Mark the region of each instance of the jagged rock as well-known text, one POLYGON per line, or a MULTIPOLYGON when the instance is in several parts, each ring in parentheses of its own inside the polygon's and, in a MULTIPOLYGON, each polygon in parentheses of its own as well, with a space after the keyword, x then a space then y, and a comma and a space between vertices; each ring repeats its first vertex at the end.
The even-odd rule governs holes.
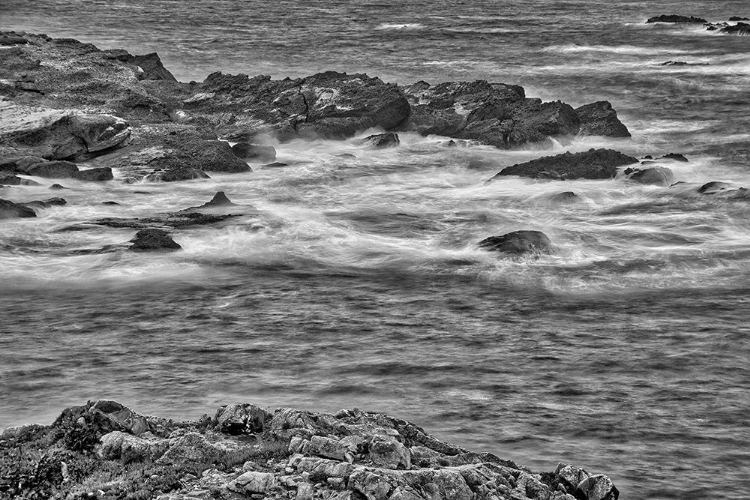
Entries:
POLYGON ((645 23, 698 23, 703 24, 707 23, 707 20, 700 18, 691 16, 673 15, 661 15, 649 18, 645 23))
POLYGON ((613 179, 617 174, 617 167, 638 162, 637 159, 609 149, 592 149, 588 151, 573 154, 569 152, 551 157, 544 157, 508 167, 504 169, 493 178, 493 180, 503 176, 512 175, 541 179, 567 180, 583 178, 588 179, 613 179))
POLYGON ((539 231, 519 230, 499 236, 489 237, 479 242, 480 248, 506 253, 519 255, 526 253, 547 253, 551 250, 552 244, 549 238, 543 233, 539 231))
POLYGON ((732 21, 750 21, 750 18, 744 17, 734 16, 732 16, 727 20, 732 21))
POLYGON ((673 184, 675 180, 673 172, 669 168, 661 167, 654 167, 652 168, 640 169, 636 170, 628 176, 628 179, 642 184, 665 186, 669 186, 673 184))
POLYGON ((142 72, 139 76, 139 80, 148 80, 177 81, 173 74, 164 67, 157 53, 151 53, 143 55, 132 55, 128 54, 124 57, 119 57, 118 59, 137 66, 141 68, 142 72))
POLYGON ((114 178, 112 170, 110 167, 97 167, 84 170, 80 170, 73 173, 71 177, 78 180, 89 181, 106 181, 111 180, 114 178))
POLYGON ((664 159, 676 161, 681 162, 689 162, 689 160, 683 155, 679 153, 669 153, 663 156, 659 159, 664 159))
POLYGON ((114 401, 104 400, 99 400, 92 405, 92 410, 98 411, 105 415, 111 420, 115 422, 125 430, 136 436, 140 435, 151 430, 151 426, 145 417, 134 412, 123 405, 114 401))
POLYGON ((252 471, 250 471, 243 474, 230 483, 229 482, 228 488, 232 491, 243 493, 268 493, 276 487, 276 480, 274 474, 252 471))
POLYGON ((340 442, 339 440, 320 436, 312 436, 309 441, 309 443, 303 450, 307 449, 307 452, 321 457, 328 458, 340 461, 346 461, 348 457, 349 451, 348 447, 340 442))
POLYGON ((265 420, 270 419, 270 415, 261 408, 251 404, 232 404, 220 408, 217 413, 216 417, 218 429, 222 432, 234 435, 252 433, 260 433, 263 429, 265 420))
POLYGON ((201 206, 196 208, 206 208, 224 206, 233 206, 235 205, 226 195, 223 191, 218 191, 210 201, 201 206))
POLYGON ((576 489, 576 497, 585 500, 617 500, 619 497, 619 491, 608 477, 604 475, 595 475, 587 478, 580 483, 576 489))
POLYGON ((569 203, 573 203, 579 201, 580 197, 572 191, 568 191, 564 192, 558 193, 549 197, 549 201, 562 204, 569 203))
POLYGON ((398 146, 400 143, 400 139, 396 133, 388 132, 389 133, 378 134, 367 136, 363 141, 368 144, 376 148, 388 148, 398 146))
POLYGON ((732 189, 732 185, 728 183, 724 182, 716 181, 711 181, 703 185, 698 189, 698 193, 703 194, 710 195, 726 191, 732 189))
POLYGON ((579 135, 590 136, 631 137, 631 135, 627 128, 618 118, 616 112, 608 101, 600 101, 589 104, 574 109, 580 121, 580 126, 579 135))
POLYGON ((393 469, 411 469, 411 458, 409 450, 401 443, 393 437, 385 436, 375 436, 370 443, 369 448, 369 457, 375 465, 386 468, 393 469))
POLYGON ((135 251, 177 250, 182 248, 168 234, 165 230, 151 228, 149 229, 144 229, 139 231, 131 242, 133 243, 130 248, 135 251))
POLYGON ((37 216, 34 210, 22 204, 15 203, 8 200, 0 199, 0 219, 17 218, 32 218, 37 216))
POLYGON ((79 171, 78 166, 72 162, 64 161, 44 161, 39 163, 34 164, 23 167, 18 167, 18 170, 24 174, 34 176, 46 178, 70 178, 79 171))
POLYGON ((257 163, 266 163, 273 162, 276 158, 276 149, 272 146, 266 146, 248 143, 246 142, 240 142, 231 147, 233 153, 239 158, 246 160, 251 160, 257 163))
POLYGON ((720 33, 735 35, 746 36, 750 35, 750 24, 742 22, 739 22, 735 25, 727 26, 720 29, 720 33))
POLYGON ((57 190, 66 189, 65 187, 59 184, 55 183, 56 184, 52 184, 49 189, 53 190, 57 190))

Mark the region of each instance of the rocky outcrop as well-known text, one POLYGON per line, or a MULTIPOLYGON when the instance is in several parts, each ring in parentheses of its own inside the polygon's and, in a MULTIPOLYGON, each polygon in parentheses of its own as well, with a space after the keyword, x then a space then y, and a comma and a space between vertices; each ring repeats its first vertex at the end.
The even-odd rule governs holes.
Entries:
POLYGON ((150 228, 144 229, 137 232, 133 240, 130 249, 134 251, 168 251, 181 249, 181 246, 172 239, 167 232, 161 229, 150 228))
POLYGON ((562 463, 553 471, 540 474, 489 453, 475 453, 437 440, 412 423, 383 414, 344 409, 334 415, 288 409, 267 410, 248 403, 222 406, 213 418, 206 415, 196 422, 178 422, 139 414, 113 401, 101 401, 67 409, 51 426, 34 425, 6 430, 0 437, 0 468, 6 472, 0 480, 0 493, 23 498, 32 493, 41 498, 64 498, 71 493, 85 498, 105 490, 107 497, 119 498, 137 490, 139 498, 221 500, 251 497, 296 500, 319 498, 385 500, 618 500, 619 492, 607 476, 562 463))
POLYGON ((504 176, 515 175, 539 179, 565 180, 580 179, 613 179, 617 174, 617 168, 628 164, 639 163, 637 159, 609 149, 592 149, 586 152, 576 153, 566 153, 549 157, 544 157, 508 167, 504 169, 490 180, 495 180, 504 176))
POLYGON ((698 23, 703 24, 707 23, 707 20, 698 17, 677 15, 671 14, 673 15, 661 15, 649 18, 645 23, 698 23))
POLYGON ((276 151, 274 147, 254 144, 245 142, 240 142, 231 147, 234 154, 239 158, 249 161, 260 163, 268 163, 273 162, 276 158, 276 151))
POLYGON ((484 239, 478 243, 479 247, 485 249, 513 255, 519 255, 529 253, 549 253, 552 248, 551 240, 543 233, 539 231, 521 230, 509 233, 499 236, 494 236, 484 239))
POLYGON ((579 135, 585 136, 632 137, 627 128, 618 118, 616 112, 608 101, 599 101, 574 109, 580 121, 580 126, 579 135))
POLYGON ((750 24, 742 22, 738 22, 737 24, 728 26, 722 27, 719 31, 724 34, 735 35, 746 36, 750 35, 750 24))

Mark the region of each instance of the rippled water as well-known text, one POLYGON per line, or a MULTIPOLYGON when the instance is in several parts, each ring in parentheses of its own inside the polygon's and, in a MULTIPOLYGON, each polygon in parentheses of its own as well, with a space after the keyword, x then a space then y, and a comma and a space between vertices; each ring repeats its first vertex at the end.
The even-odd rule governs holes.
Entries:
MULTIPOLYGON (((691 162, 667 164, 683 184, 670 188, 631 185, 622 180, 542 182, 511 178, 485 184, 502 167, 546 154, 532 150, 507 152, 474 145, 447 149, 444 138, 401 134, 401 148, 374 152, 353 141, 277 144, 279 159, 290 166, 177 184, 67 183, 66 206, 40 211, 38 220, 3 221, 0 233, 0 297, 5 311, 0 330, 0 427, 52 420, 62 408, 90 399, 113 398, 146 413, 193 418, 229 401, 328 410, 357 406, 409 418, 441 438, 548 471, 564 460, 610 475, 626 498, 746 498, 750 483, 750 280, 750 199, 698 195, 695 188, 714 179, 750 187, 750 38, 720 36, 695 27, 643 24, 647 17, 663 13, 697 15, 715 21, 749 13, 745 1, 705 2, 444 2, 227 2, 98 2, 5 0, 0 6, 0 26, 71 37, 136 53, 156 50, 180 80, 200 79, 213 70, 296 77, 327 69, 364 72, 398 82, 486 79, 524 85, 529 95, 579 104, 608 98, 633 134, 632 141, 592 138, 557 145, 554 153, 607 146, 635 155, 683 152, 691 162), (146 216, 203 204, 222 189, 246 214, 218 225, 173 232, 184 251, 166 255, 111 253, 88 255, 79 251, 129 241, 134 230, 104 228, 69 232, 61 229, 96 218, 146 216), (539 229, 556 244, 551 256, 510 260, 477 249, 479 239, 519 229, 539 229), (579 201, 562 205, 551 197, 566 190, 576 192, 579 201), (659 66, 669 60, 695 63, 689 66, 659 66)), ((18 201, 50 197, 47 187, 0 188, 0 197, 18 201)))

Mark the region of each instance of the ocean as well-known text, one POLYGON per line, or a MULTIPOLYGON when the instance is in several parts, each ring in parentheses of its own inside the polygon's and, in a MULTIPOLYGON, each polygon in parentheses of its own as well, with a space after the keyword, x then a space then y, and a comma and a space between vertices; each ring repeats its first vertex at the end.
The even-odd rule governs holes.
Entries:
MULTIPOLYGON (((695 15, 715 22, 750 14, 747 0, 701 1, 362 1, 118 0, 2 0, 0 27, 80 40, 137 54, 156 52, 180 81, 200 81, 213 71, 296 78, 327 70, 366 73, 394 83, 486 80, 524 86, 527 95, 579 105, 608 99, 634 137, 627 139, 588 137, 542 149, 504 151, 472 143, 446 149, 447 138, 401 133, 401 147, 374 151, 353 140, 274 143, 284 168, 258 168, 247 174, 212 174, 212 179, 177 183, 119 183, 68 183, 67 206, 45 211, 34 221, 2 221, 0 238, 0 428, 33 422, 50 423, 63 408, 101 398, 114 399, 144 414, 193 419, 231 402, 326 411, 357 407, 409 419, 441 439, 548 472, 564 461, 610 476, 624 499, 747 499, 750 486, 750 198, 697 194, 697 188, 710 180, 750 187, 750 37, 726 36, 691 25, 645 24, 646 18, 661 14, 695 15), (668 188, 634 184, 623 180, 537 181, 512 177, 486 184, 503 167, 541 156, 605 146, 638 157, 682 152, 690 162, 668 164, 681 184, 668 188), (60 229, 99 217, 141 217, 203 204, 218 191, 257 210, 239 220, 175 232, 183 251, 169 254, 82 253, 77 250, 127 242, 135 231, 111 228, 71 232, 60 229), (511 259, 477 248, 478 240, 520 229, 542 230, 554 243, 553 254, 511 259), (553 194, 575 191, 580 201, 562 205, 551 202, 553 194)), ((46 186, 24 188, 24 198, 51 197, 46 186)), ((20 196, 1 188, 0 197, 20 196)))

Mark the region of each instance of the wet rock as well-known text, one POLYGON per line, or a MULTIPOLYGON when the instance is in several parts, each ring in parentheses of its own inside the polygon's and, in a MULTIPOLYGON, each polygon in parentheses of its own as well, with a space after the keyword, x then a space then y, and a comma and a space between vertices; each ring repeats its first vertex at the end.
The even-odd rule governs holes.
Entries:
POLYGON ((66 189, 65 187, 59 184, 55 183, 56 184, 52 184, 49 189, 53 190, 57 190, 66 189))
POLYGON ((661 167, 655 167, 651 168, 641 169, 634 170, 632 174, 629 175, 628 179, 642 184, 662 186, 669 186, 673 184, 675 180, 673 172, 669 168, 661 167))
POLYGON ((401 443, 393 437, 385 436, 375 436, 370 443, 369 448, 369 457, 375 465, 390 469, 411 469, 411 458, 409 450, 401 443))
POLYGON ((137 218, 106 218, 98 219, 88 222, 83 225, 75 225, 62 229, 62 231, 68 231, 86 229, 89 225, 119 228, 147 229, 155 226, 180 228, 217 223, 236 216, 232 214, 206 214, 198 212, 184 211, 174 213, 169 213, 158 215, 153 217, 137 218))
POLYGON ((619 497, 619 491, 608 477, 604 475, 594 475, 583 480, 576 488, 576 497, 585 500, 617 500, 619 497))
POLYGON ((281 162, 274 162, 262 166, 265 168, 277 168, 289 166, 289 164, 281 162))
POLYGON ((710 195, 728 191, 734 187, 730 184, 725 182, 715 181, 711 181, 703 185, 698 189, 698 193, 703 194, 710 195))
POLYGON ((15 203, 8 200, 0 199, 0 219, 19 218, 32 218, 37 216, 34 210, 22 204, 15 203))
POLYGON ((386 148, 395 147, 400 144, 400 139, 396 133, 388 132, 389 133, 378 134, 367 136, 363 141, 373 147, 378 148, 386 148))
POLYGON ((649 18, 646 23, 697 23, 703 24, 707 23, 707 20, 698 17, 677 15, 671 14, 673 15, 661 15, 649 18))
POLYGON ((222 432, 233 435, 246 434, 250 434, 262 432, 266 420, 272 417, 261 408, 251 404, 231 404, 220 408, 216 414, 217 428, 222 432))
POLYGON ((243 474, 227 485, 228 489, 240 493, 246 493, 250 494, 257 493, 268 493, 276 487, 276 480, 274 474, 252 471, 250 471, 243 474))
POLYGON ((174 182, 199 179, 210 179, 210 176, 201 170, 193 167, 177 165, 175 165, 168 168, 168 170, 155 172, 147 176, 146 180, 154 182, 174 182))
POLYGON ((568 152, 554 156, 541 158, 506 168, 496 175, 493 180, 503 176, 512 175, 541 179, 565 180, 574 179, 613 179, 617 174, 617 168, 626 164, 639 163, 637 159, 609 149, 592 149, 588 151, 574 154, 568 152))
POLYGON ((276 158, 276 149, 272 146, 266 146, 243 142, 240 142, 231 147, 233 153, 239 158, 257 163, 266 163, 273 162, 276 158))
POLYGON ((746 36, 750 35, 750 24, 742 22, 738 22, 736 25, 732 25, 721 28, 720 32, 724 34, 746 36))
POLYGON ((164 250, 169 251, 181 249, 181 246, 172 239, 166 231, 159 229, 150 228, 150 229, 139 230, 132 242, 130 249, 136 251, 157 251, 164 250))
POLYGON ((49 208, 52 206, 60 206, 68 204, 65 199, 59 197, 55 197, 44 200, 39 200, 23 203, 26 207, 33 208, 44 209, 49 208))
POLYGON ((9 174, 0 174, 0 186, 9 186, 13 185, 20 186, 37 186, 41 184, 32 180, 19 177, 15 175, 9 174))
POLYGON ((539 231, 521 230, 498 236, 489 237, 479 242, 480 248, 511 254, 518 255, 526 253, 549 253, 552 246, 551 240, 543 233, 539 231))
POLYGON ((107 167, 97 167, 84 170, 80 170, 72 174, 72 178, 79 180, 86 181, 106 181, 114 179, 113 173, 111 168, 107 167))
POLYGON ((580 121, 580 126, 579 135, 587 136, 632 137, 627 128, 618 118, 616 112, 608 101, 600 101, 594 103, 588 104, 575 109, 580 121))
POLYGON ((679 153, 669 153, 659 158, 664 159, 676 161, 681 162, 688 162, 689 160, 683 155, 679 153))
POLYGON ((19 167, 18 170, 27 175, 48 178, 70 178, 79 171, 78 166, 72 162, 64 161, 45 161, 34 164, 24 167, 19 167))
POLYGON ((113 422, 134 435, 138 436, 148 431, 152 430, 147 418, 134 412, 125 406, 117 402, 108 400, 99 400, 94 403, 92 407, 92 411, 97 411, 104 415, 113 422))
POLYGON ((308 453, 322 457, 342 461, 346 461, 349 450, 347 446, 343 444, 338 440, 320 436, 312 436, 307 447, 308 453))
POLYGON ((735 22, 736 21, 750 21, 750 18, 745 17, 733 16, 727 20, 735 22))
POLYGON ((567 191, 565 192, 558 193, 549 197, 549 201, 560 204, 573 203, 579 201, 580 197, 572 191, 567 191))

